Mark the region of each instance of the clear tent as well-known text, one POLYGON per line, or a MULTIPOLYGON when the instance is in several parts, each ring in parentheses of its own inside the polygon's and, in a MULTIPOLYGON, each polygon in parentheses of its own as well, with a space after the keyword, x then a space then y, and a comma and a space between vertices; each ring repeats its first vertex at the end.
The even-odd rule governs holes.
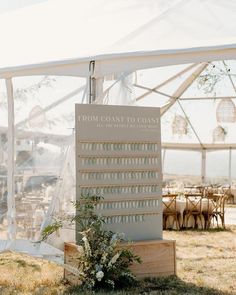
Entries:
MULTIPOLYGON (((182 175, 187 183, 199 184, 202 180, 202 150, 206 151, 206 165, 204 175, 204 181, 214 182, 231 181, 235 176, 233 157, 236 139, 235 123, 221 123, 227 131, 227 135, 224 140, 213 141, 213 131, 218 125, 216 114, 217 106, 226 97, 230 97, 234 102, 236 97, 234 86, 236 65, 234 61, 219 62, 210 62, 195 79, 188 86, 178 98, 172 96, 190 76, 191 78, 200 66, 195 64, 163 67, 137 71, 133 73, 121 73, 104 77, 102 92, 93 103, 161 107, 162 113, 163 174, 166 181, 175 179, 182 175), (187 132, 183 134, 173 134, 173 122, 176 115, 185 119, 187 123, 187 132), (201 84, 202 79, 216 77, 215 85, 201 84), (228 163, 230 153, 232 164, 228 163), (229 166, 231 170, 229 176, 229 166)), ((15 140, 14 173, 16 237, 37 240, 40 236, 41 229, 55 217, 73 213, 73 207, 71 201, 75 200, 74 133, 74 103, 86 103, 86 80, 81 78, 57 76, 33 76, 13 78, 15 125, 15 140)), ((7 121, 6 94, 2 84, 2 108, 1 123, 3 130, 1 134, 2 144, 2 198, 6 201, 7 183, 6 179, 7 145, 7 121)), ((2 239, 7 237, 6 203, 2 202, 2 239)))
MULTIPOLYGON (((67 57, 75 56, 76 49, 80 54, 78 59, 51 62, 65 53, 55 48, 61 48, 61 36, 56 35, 54 47, 50 44, 39 60, 29 53, 27 47, 20 43, 16 58, 10 61, 4 60, 8 47, 4 47, 1 65, 5 67, 0 69, 1 85, 1 182, 1 239, 8 239, 9 243, 2 248, 9 246, 14 239, 37 240, 44 225, 49 223, 53 216, 73 213, 71 202, 75 196, 74 155, 74 103, 91 103, 161 107, 162 113, 163 169, 167 179, 172 175, 195 176, 194 182, 225 181, 231 183, 235 174, 234 167, 236 142, 235 123, 221 123, 225 135, 224 139, 213 140, 213 130, 219 126, 216 114, 219 103, 226 98, 235 101, 236 48, 234 36, 235 22, 229 22, 221 26, 221 40, 217 33, 224 17, 232 19, 236 6, 231 0, 222 13, 222 4, 218 1, 175 1, 160 10, 163 1, 152 1, 147 5, 136 0, 130 0, 125 4, 119 1, 114 4, 103 2, 109 11, 103 12, 99 5, 91 11, 95 1, 78 3, 86 10, 80 24, 76 22, 78 16, 74 13, 68 27, 60 27, 66 34, 70 28, 78 35, 77 25, 82 25, 90 15, 86 31, 80 30, 80 42, 73 47, 73 41, 69 36, 64 40, 63 49, 69 44, 68 48, 74 48, 74 52, 67 51, 67 57), (181 118, 187 131, 180 134, 173 134, 173 122, 175 118, 181 118), (123 19, 122 24, 112 22, 113 33, 110 41, 102 32, 111 33, 105 29, 112 15, 116 20, 123 19), (31 65, 14 67, 23 60, 31 65), (136 17, 130 28, 128 23, 135 12, 136 17), (181 20, 182 15, 186 15, 186 24, 181 20), (151 38, 158 26, 156 38, 151 38), (95 33, 94 28, 95 22, 99 24, 95 33), (209 78, 213 87, 208 86, 209 78), (199 20, 202 25, 199 30, 199 20), (192 25, 186 30, 188 24, 192 25)), ((25 30, 26 34, 23 39, 26 43, 30 35, 27 25, 28 15, 33 22, 33 14, 40 12, 35 19, 38 29, 43 14, 47 12, 43 25, 46 29, 52 13, 56 9, 56 1, 49 1, 38 6, 22 11, 25 20, 16 30, 25 30)), ((29 47, 32 52, 45 41, 50 41, 51 27, 43 40, 38 40, 34 35, 29 47)), ((60 1, 58 21, 67 1, 60 1)), ((14 12, 11 17, 21 19, 21 12, 14 12)), ((10 40, 10 48, 16 47, 15 38, 10 40)), ((0 21, 6 21, 6 14, 0 21)), ((78 1, 71 1, 76 6, 78 1)), ((10 27, 11 35, 14 28, 10 27)))
MULTIPOLYGON (((233 156, 235 147, 235 121, 231 122, 220 121, 216 114, 221 111, 220 104, 229 98, 233 103, 232 113, 235 115, 234 103, 235 103, 235 61, 220 61, 208 63, 204 69, 178 98, 173 100, 173 96, 187 78, 193 74, 196 67, 191 69, 175 78, 161 87, 157 87, 165 82, 166 77, 163 76, 163 68, 149 70, 151 74, 158 78, 158 71, 163 80, 152 84, 144 84, 153 92, 144 98, 145 91, 139 95, 140 99, 138 104, 149 106, 159 106, 163 108, 162 121, 163 165, 164 174, 179 174, 185 176, 199 176, 194 179, 195 184, 203 182, 214 183, 224 183, 231 184, 236 172, 233 164, 234 160, 233 156), (180 116, 185 120, 186 128, 183 133, 173 132, 173 125, 176 116, 180 116), (214 138, 214 132, 218 127, 222 128, 225 134, 222 138, 214 138), (205 163, 202 163, 202 152, 206 153, 206 158, 205 163)), ((173 77, 175 73, 169 67, 165 69, 169 74, 168 78, 173 77)), ((189 67, 188 66, 179 66, 179 72, 189 67)), ((177 72, 177 66, 173 67, 177 72)))
MULTIPOLYGON (((83 103, 85 96, 85 80, 77 77, 32 76, 30 77, 20 77, 12 80, 14 99, 14 136, 13 169, 14 173, 12 186, 14 194, 14 203, 11 203, 13 209, 9 217, 8 186, 9 156, 7 110, 7 96, 4 82, 1 86, 1 158, 1 211, 0 238, 5 241, 7 238, 14 239, 37 241, 40 237, 41 228, 52 221, 52 217, 58 213, 73 212, 73 207, 71 202, 75 200, 74 135, 74 103, 83 103), (12 223, 9 227, 10 219, 12 223)), ((11 245, 2 242, 0 249, 3 250, 11 245)), ((52 249, 45 249, 44 251, 52 253, 52 249)), ((37 252, 34 247, 28 251, 37 252)), ((23 246, 18 244, 21 250, 23 246)))

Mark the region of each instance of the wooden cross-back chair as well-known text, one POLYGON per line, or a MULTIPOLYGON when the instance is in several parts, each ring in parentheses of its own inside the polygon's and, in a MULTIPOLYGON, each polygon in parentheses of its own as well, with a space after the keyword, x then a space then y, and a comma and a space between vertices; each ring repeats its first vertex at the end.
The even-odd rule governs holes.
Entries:
POLYGON ((187 227, 188 227, 189 218, 192 216, 194 219, 194 227, 196 228, 198 224, 197 221, 200 220, 201 226, 203 229, 202 216, 202 194, 196 196, 195 194, 194 196, 191 194, 187 194, 185 195, 186 201, 186 208, 184 212, 184 226, 187 227))
POLYGON ((186 193, 183 195, 190 197, 202 197, 203 195, 203 193, 202 192, 198 192, 194 193, 190 192, 191 193, 186 193))
POLYGON ((225 228, 225 204, 228 198, 227 192, 225 192, 225 193, 218 197, 217 202, 216 200, 216 205, 212 213, 212 217, 216 219, 217 225, 218 228, 219 226, 219 224, 218 219, 219 217, 223 228, 225 228))
POLYGON ((210 193, 205 196, 207 199, 207 206, 206 210, 202 212, 204 217, 205 223, 204 229, 209 229, 211 225, 211 223, 213 219, 214 216, 215 218, 215 212, 218 212, 220 207, 220 203, 219 201, 221 197, 221 195, 210 193))
POLYGON ((163 205, 163 228, 166 229, 167 227, 167 221, 169 218, 171 216, 173 221, 171 225, 172 229, 173 227, 176 222, 176 228, 179 229, 180 227, 179 218, 180 214, 177 210, 177 194, 167 194, 162 197, 163 205))
POLYGON ((225 194, 217 194, 210 196, 208 196, 208 208, 207 212, 204 213, 205 221, 205 228, 209 229, 212 223, 213 220, 213 223, 215 218, 217 225, 218 228, 219 226, 219 219, 220 219, 222 227, 225 228, 225 204, 228 198, 227 192, 223 193, 225 194))
POLYGON ((228 187, 222 187, 222 191, 224 195, 225 194, 227 197, 226 202, 229 203, 233 204, 234 202, 234 196, 231 191, 231 186, 226 186, 228 187))
POLYGON ((223 229, 224 227, 225 229, 225 204, 228 200, 229 197, 226 192, 221 199, 220 202, 220 204, 218 212, 215 214, 219 216, 217 217, 220 217, 223 229))

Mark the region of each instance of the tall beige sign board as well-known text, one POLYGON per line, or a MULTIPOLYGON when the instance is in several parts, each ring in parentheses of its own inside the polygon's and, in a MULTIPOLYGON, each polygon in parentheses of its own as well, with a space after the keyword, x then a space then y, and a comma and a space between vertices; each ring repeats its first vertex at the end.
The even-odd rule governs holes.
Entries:
POLYGON ((105 217, 106 221, 106 227, 111 230, 117 232, 124 232, 127 238, 135 241, 142 240, 162 239, 162 211, 161 188, 162 181, 161 158, 160 113, 159 108, 124 106, 90 105, 84 105, 76 104, 76 188, 77 200, 83 194, 98 194, 104 197, 103 201, 97 206, 97 211, 105 217))

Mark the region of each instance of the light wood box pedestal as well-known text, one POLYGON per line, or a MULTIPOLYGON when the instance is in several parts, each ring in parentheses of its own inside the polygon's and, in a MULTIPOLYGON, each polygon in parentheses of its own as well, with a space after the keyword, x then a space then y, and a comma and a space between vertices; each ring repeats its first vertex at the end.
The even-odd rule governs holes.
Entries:
MULTIPOLYGON (((121 247, 131 247, 134 253, 141 257, 142 261, 142 264, 134 263, 130 268, 135 275, 139 278, 150 277, 158 277, 163 276, 176 275, 176 246, 175 241, 171 240, 154 240, 150 241, 144 241, 134 242, 130 245, 125 244, 121 247)), ((78 260, 77 258, 79 255, 78 247, 73 243, 65 243, 64 256, 65 254, 65 264, 68 264, 74 267, 78 267, 78 260)), ((70 271, 65 270, 65 277, 70 283, 75 284, 79 283, 76 276, 69 272, 70 271)))

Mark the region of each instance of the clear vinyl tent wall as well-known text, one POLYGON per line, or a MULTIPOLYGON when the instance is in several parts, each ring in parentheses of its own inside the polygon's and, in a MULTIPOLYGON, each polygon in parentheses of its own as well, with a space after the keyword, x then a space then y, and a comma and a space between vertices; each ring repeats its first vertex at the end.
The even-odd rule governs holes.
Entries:
POLYGON ((162 160, 164 183, 166 185, 182 182, 186 185, 194 186, 195 185, 221 185, 232 186, 235 182, 236 170, 235 172, 234 166, 235 159, 233 155, 235 151, 232 147, 218 150, 205 150, 207 149, 201 150, 196 148, 195 150, 186 150, 166 147, 164 143, 162 147, 163 162, 162 160))
POLYGON ((0 206, 0 239, 5 240, 7 240, 7 224, 6 220, 8 208, 7 198, 8 174, 8 169, 7 165, 8 159, 8 149, 9 151, 8 144, 9 144, 8 139, 7 132, 9 131, 8 128, 8 105, 6 89, 6 84, 4 79, 0 79, 1 105, 0 109, 1 127, 1 136, 0 134, 1 142, 0 158, 1 164, 0 176, 1 178, 1 184, 0 197, 1 201, 0 206))
MULTIPOLYGON (((96 93, 91 91, 93 81, 82 78, 66 76, 37 76, 16 77, 5 81, 7 90, 3 97, 8 99, 8 109, 6 109, 6 118, 8 110, 8 118, 9 128, 6 127, 2 133, 8 140, 7 176, 5 175, 8 186, 5 190, 4 198, 1 199, 1 208, 5 208, 5 212, 1 212, 2 222, 4 226, 1 231, 5 233, 2 239, 0 250, 15 249, 37 255, 41 252, 55 254, 53 249, 39 246, 36 242, 41 238, 41 233, 44 227, 52 222, 53 218, 63 218, 74 214, 74 208, 72 203, 75 199, 75 166, 74 119, 74 109, 75 103, 91 103, 92 95, 100 95, 97 81, 96 93), (90 90, 88 95, 88 87, 90 90)), ((113 77, 107 78, 107 93, 115 84, 119 85, 114 104, 132 104, 132 99, 129 87, 132 87, 133 76, 129 73, 117 74, 117 82, 113 77)), ((60 243, 53 238, 52 244, 59 248, 63 248, 60 243)), ((102 95, 102 102, 108 98, 100 88, 102 95)), ((75 233, 71 233, 71 241, 75 233)), ((66 234, 68 239, 68 230, 66 234)))
POLYGON ((229 187, 234 181, 235 176, 233 163, 234 159, 233 155, 236 145, 235 114, 236 82, 235 78, 236 68, 235 60, 221 61, 211 62, 174 67, 174 72, 170 67, 154 69, 140 71, 139 76, 143 78, 143 83, 139 82, 135 84, 135 87, 143 91, 136 99, 136 104, 144 106, 160 106, 162 111, 162 125, 163 171, 167 178, 172 174, 175 179, 180 175, 181 177, 180 181, 183 181, 184 176, 189 176, 185 183, 193 183, 216 184, 220 185, 227 184, 229 187), (169 75, 163 81, 155 82, 157 77, 164 76, 167 68, 169 68, 169 75), (186 156, 191 153, 194 159, 186 156), (156 77, 151 80, 146 77, 156 77), (195 178, 191 181, 190 182, 190 178, 195 178))
MULTIPOLYGON (((73 214, 73 208, 70 201, 75 198, 74 137, 74 103, 90 103, 160 107, 162 115, 162 128, 163 160, 164 172, 177 175, 183 173, 179 168, 186 160, 185 152, 194 153, 194 162, 187 162, 188 166, 193 165, 195 169, 193 173, 198 176, 200 184, 207 182, 212 170, 211 165, 216 162, 212 157, 220 151, 224 151, 221 157, 224 164, 224 176, 228 177, 230 184, 233 175, 232 164, 234 160, 233 154, 236 149, 235 127, 234 123, 227 123, 228 135, 225 142, 212 142, 212 130, 218 125, 214 114, 219 102, 225 95, 235 100, 236 96, 232 83, 226 87, 219 85, 217 91, 231 89, 229 93, 223 94, 205 94, 199 86, 199 79, 208 75, 207 69, 223 67, 222 62, 204 62, 162 67, 155 67, 133 71, 131 66, 130 71, 119 71, 115 67, 113 72, 107 72, 99 74, 96 70, 96 62, 82 63, 81 67, 71 64, 56 67, 54 72, 50 67, 39 68, 36 75, 30 75, 30 71, 27 67, 16 73, 12 72, 12 78, 3 79, 3 85, 6 89, 4 98, 8 108, 8 122, 2 130, 2 143, 5 149, 7 144, 7 195, 4 191, 5 199, 5 205, 8 213, 3 220, 3 225, 8 227, 7 240, 2 249, 13 247, 16 239, 37 241, 44 226, 51 222, 52 216, 67 214, 73 214), (180 129, 172 128, 173 119, 181 117, 182 126, 181 136, 172 133, 180 129), (178 156, 174 155, 170 158, 170 150, 181 152, 183 156, 183 162, 178 156), (175 162, 175 156, 180 162, 175 162), (84 68, 84 75, 80 74, 84 68), (196 96, 199 91, 201 96, 196 96), (200 114, 195 111, 200 109, 200 114), (207 124, 203 121, 207 118, 207 124)), ((231 80, 224 71, 224 78, 218 83, 226 83, 231 80)), ((193 172, 186 167, 189 175, 193 172)), ((231 69, 236 69, 234 61, 231 69)), ((98 60, 98 69, 102 68, 98 60)), ((235 77, 232 76, 233 85, 235 77)))
POLYGON ((52 222, 52 218, 62 216, 66 213, 72 215, 74 209, 71 202, 75 200, 74 119, 74 103, 85 103, 87 91, 86 79, 76 77, 54 76, 27 76, 1 80, 1 106, 2 116, 1 129, 1 200, 0 204, 1 228, 1 241, 0 250, 9 249, 15 249, 36 254, 41 252, 46 253, 52 253, 56 249, 46 247, 46 244, 40 245, 41 251, 37 244, 31 242, 39 240, 41 232, 44 226, 52 222))

